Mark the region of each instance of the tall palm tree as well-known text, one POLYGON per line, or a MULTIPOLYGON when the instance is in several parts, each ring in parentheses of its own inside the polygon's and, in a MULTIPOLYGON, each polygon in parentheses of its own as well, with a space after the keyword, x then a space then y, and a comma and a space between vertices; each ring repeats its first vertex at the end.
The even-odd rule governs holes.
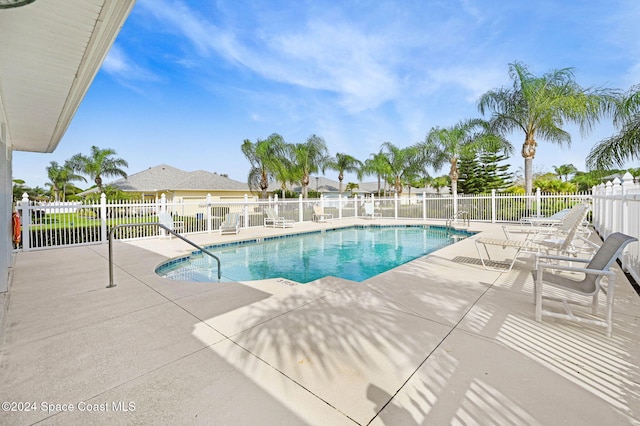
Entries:
POLYGON ((404 183, 413 178, 419 173, 423 163, 418 147, 414 145, 409 147, 401 148, 397 147, 389 142, 384 142, 381 147, 381 151, 384 155, 384 160, 387 165, 390 177, 392 181, 397 194, 401 194, 404 183))
POLYGON ((312 134, 304 143, 296 144, 291 147, 291 157, 294 162, 292 166, 297 180, 302 185, 302 194, 305 199, 308 197, 308 188, 311 174, 316 173, 320 171, 324 172, 329 158, 328 151, 325 141, 320 137, 312 134))
POLYGON ((623 167, 626 161, 631 159, 640 160, 640 85, 632 87, 627 93, 619 95, 613 102, 613 117, 614 125, 619 129, 619 133, 601 141, 592 148, 586 159, 587 167, 592 170, 597 169, 607 170, 613 167, 623 167))
POLYGON ((533 75, 524 64, 516 62, 509 65, 509 74, 513 82, 512 88, 502 88, 489 91, 481 96, 478 103, 479 110, 482 114, 491 113, 490 121, 494 129, 505 137, 513 131, 523 131, 525 138, 521 152, 525 162, 525 193, 532 194, 532 162, 535 156, 537 144, 536 137, 556 144, 569 146, 571 142, 570 134, 561 128, 565 123, 570 122, 578 124, 583 134, 589 131, 593 125, 607 109, 606 90, 595 90, 583 88, 575 82, 573 69, 569 68, 553 70, 540 77, 533 75))
POLYGON ((286 144, 283 138, 278 133, 274 133, 265 140, 258 139, 254 144, 249 139, 245 139, 241 147, 242 152, 250 163, 251 167, 248 176, 248 184, 251 190, 260 190, 262 199, 267 199, 267 191, 269 184, 273 181, 276 176, 282 176, 286 167, 285 163, 286 159, 285 154, 286 144))
POLYGON ((91 153, 87 156, 79 153, 71 157, 67 164, 73 170, 86 175, 90 177, 92 181, 96 184, 100 192, 104 193, 103 177, 120 177, 127 178, 127 173, 120 167, 128 167, 127 160, 113 156, 118 155, 114 149, 101 149, 95 146, 91 146, 91 153))
POLYGON ((369 159, 365 160, 362 170, 363 174, 370 175, 376 175, 378 183, 378 188, 377 193, 379 197, 381 194, 381 183, 383 179, 386 181, 391 172, 390 168, 385 155, 381 150, 378 154, 371 154, 369 159))
POLYGON ((450 164, 449 175, 451 182, 451 193, 457 193, 457 184, 459 176, 458 162, 463 154, 476 154, 484 150, 491 151, 501 151, 507 154, 513 153, 513 146, 505 139, 490 132, 488 123, 478 119, 469 119, 446 128, 435 127, 430 130, 420 147, 424 155, 436 171, 440 170, 445 162, 450 164))
POLYGON ((335 157, 331 159, 327 162, 326 167, 333 170, 338 171, 339 189, 339 193, 342 194, 343 192, 343 181, 345 172, 355 172, 360 180, 362 177, 362 162, 358 160, 354 157, 347 154, 341 153, 337 153, 335 157))

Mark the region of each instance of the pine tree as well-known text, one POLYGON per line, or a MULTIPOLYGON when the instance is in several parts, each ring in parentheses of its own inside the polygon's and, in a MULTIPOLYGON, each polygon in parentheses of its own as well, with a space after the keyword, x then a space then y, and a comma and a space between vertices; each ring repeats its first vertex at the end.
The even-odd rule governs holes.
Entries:
POLYGON ((470 194, 487 193, 494 189, 498 191, 508 188, 513 183, 513 175, 507 172, 509 167, 508 164, 498 164, 508 159, 506 155, 500 155, 495 152, 490 152, 484 151, 479 154, 468 154, 461 157, 459 169, 459 191, 466 194, 470 194))
POLYGON ((507 156, 498 154, 494 152, 484 152, 479 155, 479 162, 482 166, 483 170, 483 175, 484 187, 482 192, 489 192, 494 189, 497 191, 504 190, 513 184, 513 175, 508 172, 509 164, 499 164, 499 163, 508 159, 507 156))
POLYGON ((459 175, 458 192, 466 194, 474 194, 481 191, 482 183, 480 176, 481 166, 478 161, 476 153, 466 153, 461 156, 459 163, 459 175))

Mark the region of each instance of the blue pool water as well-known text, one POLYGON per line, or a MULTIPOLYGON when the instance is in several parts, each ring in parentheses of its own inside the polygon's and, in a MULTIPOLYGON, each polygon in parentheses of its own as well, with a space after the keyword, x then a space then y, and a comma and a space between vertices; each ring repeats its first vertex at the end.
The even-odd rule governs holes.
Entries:
MULTIPOLYGON (((359 282, 451 244, 473 234, 463 231, 452 231, 443 227, 415 226, 378 226, 372 225, 336 229, 302 234, 205 247, 209 251, 220 258, 223 281, 240 281, 279 278, 305 283, 327 276, 334 276, 359 282)), ((203 282, 217 281, 217 263, 210 257, 195 253, 188 257, 176 259, 159 266, 156 270, 158 274, 170 279, 203 282)))

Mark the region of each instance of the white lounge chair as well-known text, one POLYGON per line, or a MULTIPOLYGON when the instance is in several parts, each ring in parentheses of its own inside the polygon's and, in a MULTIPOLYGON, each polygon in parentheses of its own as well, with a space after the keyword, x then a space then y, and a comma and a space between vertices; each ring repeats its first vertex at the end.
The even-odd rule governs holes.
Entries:
POLYGON ((364 212, 364 217, 370 219, 380 218, 382 216, 380 212, 375 212, 375 207, 373 203, 364 203, 364 208, 365 214, 364 212))
POLYGON ((265 211, 264 226, 268 226, 285 228, 286 227, 293 227, 295 222, 294 220, 284 218, 278 216, 273 208, 265 208, 264 213, 265 211))
MULTIPOLYGON (((172 231, 180 233, 180 232, 184 232, 184 221, 175 221, 170 213, 158 213, 158 222, 166 227, 172 231)), ((169 233, 169 238, 171 238, 173 234, 169 233)), ((166 231, 163 230, 163 236, 166 231)))
POLYGON ((577 235, 579 229, 586 214, 588 209, 584 208, 581 213, 581 216, 576 216, 573 220, 571 228, 564 234, 547 234, 536 239, 519 240, 509 239, 497 239, 481 237, 475 240, 475 244, 482 264, 486 269, 495 270, 502 272, 511 270, 521 252, 534 253, 555 251, 557 255, 563 254, 574 255, 578 252, 584 251, 585 244, 588 244, 586 238, 577 235), (492 260, 487 246, 496 246, 515 249, 513 257, 508 265, 508 268, 504 269, 489 266, 488 262, 497 263, 492 260), (481 244, 487 257, 486 262, 480 246, 481 244))
MULTIPOLYGON (((527 216, 520 218, 520 223, 525 225, 538 226, 543 226, 548 225, 550 226, 561 223, 564 218, 573 208, 568 208, 559 211, 554 214, 550 216, 527 216)), ((573 207, 575 208, 578 204, 573 207)))
POLYGON ((313 208, 314 212, 313 215, 313 219, 314 221, 323 222, 329 219, 333 219, 333 214, 325 212, 323 207, 319 205, 314 205, 313 208))
POLYGON ((240 229, 240 213, 228 213, 225 218, 224 222, 220 226, 220 234, 229 234, 231 233, 238 234, 240 229))
POLYGON ((570 209, 566 209, 557 213, 557 216, 551 216, 547 218, 529 219, 529 222, 521 222, 520 226, 504 225, 503 230, 507 239, 512 239, 513 234, 525 234, 528 236, 539 234, 544 234, 559 233, 566 234, 573 225, 577 219, 584 220, 590 207, 586 204, 576 204, 570 209))
POLYGON ((536 254, 536 268, 533 272, 535 283, 534 297, 535 303, 535 321, 542 321, 542 316, 547 316, 606 327, 607 337, 612 335, 615 277, 615 273, 610 268, 628 244, 638 239, 621 233, 615 233, 607 237, 601 246, 590 260, 540 254, 536 254), (576 315, 570 308, 569 304, 592 307, 590 315, 597 317, 598 311, 598 291, 603 291, 606 295, 606 307, 604 319, 576 315), (591 298, 590 303, 574 299, 543 296, 543 286, 551 286, 566 293, 591 298), (543 309, 543 299, 561 302, 565 313, 560 313, 543 309), (588 264, 583 268, 560 265, 558 261, 582 262, 588 264), (603 277, 607 277, 607 286, 601 283, 603 277))

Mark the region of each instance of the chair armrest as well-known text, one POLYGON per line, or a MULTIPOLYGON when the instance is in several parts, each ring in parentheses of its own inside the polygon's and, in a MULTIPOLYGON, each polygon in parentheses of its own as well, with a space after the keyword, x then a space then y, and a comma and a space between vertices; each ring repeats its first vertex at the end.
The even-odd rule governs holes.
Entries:
POLYGON ((535 254, 536 258, 536 262, 541 259, 547 259, 564 261, 577 262, 588 263, 592 259, 587 259, 567 256, 563 256, 551 255, 538 252, 536 253, 535 254))
POLYGON ((579 272, 587 274, 598 275, 611 276, 615 274, 615 272, 610 270, 599 270, 583 268, 568 266, 553 264, 539 263, 536 269, 540 271, 543 269, 551 269, 569 272, 579 272))

